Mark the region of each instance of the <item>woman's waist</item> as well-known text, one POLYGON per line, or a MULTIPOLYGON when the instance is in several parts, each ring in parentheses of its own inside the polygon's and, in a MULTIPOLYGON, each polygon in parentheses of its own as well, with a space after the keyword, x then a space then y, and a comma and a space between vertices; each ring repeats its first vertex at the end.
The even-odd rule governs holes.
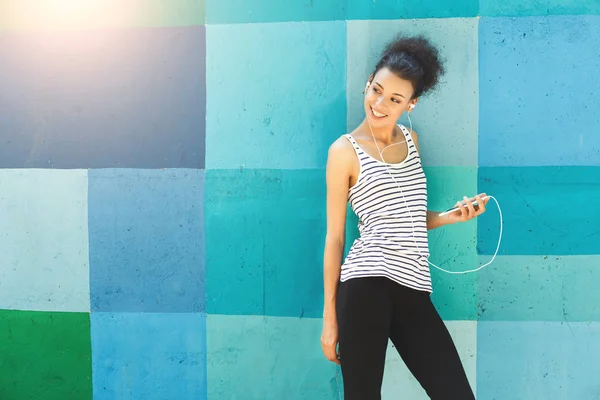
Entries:
POLYGON ((361 232, 361 235, 354 242, 350 251, 356 252, 367 251, 375 251, 396 253, 403 254, 410 254, 428 257, 429 255, 428 237, 426 232, 413 232, 400 235, 389 235, 379 232, 361 232))

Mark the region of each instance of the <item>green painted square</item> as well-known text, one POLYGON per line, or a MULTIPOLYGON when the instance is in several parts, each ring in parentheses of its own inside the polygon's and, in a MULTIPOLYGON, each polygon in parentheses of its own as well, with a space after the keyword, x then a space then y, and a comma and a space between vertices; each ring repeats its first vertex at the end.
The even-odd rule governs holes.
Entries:
POLYGON ((90 319, 88 313, 37 312, 29 311, 12 311, 0 310, 0 399, 5 400, 92 400, 90 319))
MULTIPOLYGON (((476 232, 477 228, 476 220, 442 227, 429 231, 430 251, 430 262, 449 271, 463 271, 477 268, 476 232)), ((477 313, 476 274, 448 274, 430 266, 433 289, 432 299, 438 311, 444 320, 476 320, 477 313)), ((426 167, 425 172, 428 182, 428 209, 435 211, 442 211, 452 206, 464 196, 474 196, 477 191, 477 167, 426 167)))

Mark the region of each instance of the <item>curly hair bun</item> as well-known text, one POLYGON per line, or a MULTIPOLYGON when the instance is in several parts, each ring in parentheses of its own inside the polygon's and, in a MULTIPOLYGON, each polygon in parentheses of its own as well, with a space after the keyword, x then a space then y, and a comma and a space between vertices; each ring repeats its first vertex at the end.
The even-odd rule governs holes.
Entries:
POLYGON ((414 90, 413 98, 417 98, 435 88, 445 71, 438 50, 427 38, 422 35, 409 37, 399 35, 386 45, 380 59, 376 65, 373 76, 381 69, 386 67, 399 76, 404 79, 410 80, 413 84, 414 90))

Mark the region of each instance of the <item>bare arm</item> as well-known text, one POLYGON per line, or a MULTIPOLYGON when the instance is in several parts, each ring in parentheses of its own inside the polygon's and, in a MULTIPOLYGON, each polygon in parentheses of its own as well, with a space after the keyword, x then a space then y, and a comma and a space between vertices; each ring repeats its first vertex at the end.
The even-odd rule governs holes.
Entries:
POLYGON ((350 167, 348 147, 345 143, 346 139, 341 138, 330 146, 326 171, 327 197, 327 229, 324 252, 324 298, 323 321, 324 327, 321 339, 324 354, 331 361, 339 363, 337 356, 337 324, 336 305, 337 291, 341 268, 345 237, 345 226, 350 173, 350 167))
POLYGON ((349 169, 345 158, 344 149, 338 141, 330 147, 326 172, 327 194, 327 229, 324 252, 324 318, 330 318, 335 317, 335 305, 345 239, 345 228, 347 201, 349 186, 349 169))
MULTIPOLYGON (((461 207, 460 211, 457 211, 451 214, 444 216, 440 216, 441 212, 430 210, 427 211, 427 229, 430 230, 444 226, 453 224, 457 222, 463 222, 471 219, 479 215, 485 211, 485 205, 489 199, 485 200, 481 199, 486 195, 483 193, 471 199, 463 199, 463 202, 468 205, 465 208, 461 207), (484 205, 480 210, 475 210, 470 202, 477 200, 479 203, 484 205)), ((419 154, 420 152, 418 142, 418 136, 415 131, 411 131, 411 136, 419 154)), ((459 203, 455 204, 459 206, 459 203)))
POLYGON ((441 212, 429 210, 427 212, 427 229, 430 230, 438 228, 442 226, 447 225, 453 223, 450 219, 438 216, 441 212))

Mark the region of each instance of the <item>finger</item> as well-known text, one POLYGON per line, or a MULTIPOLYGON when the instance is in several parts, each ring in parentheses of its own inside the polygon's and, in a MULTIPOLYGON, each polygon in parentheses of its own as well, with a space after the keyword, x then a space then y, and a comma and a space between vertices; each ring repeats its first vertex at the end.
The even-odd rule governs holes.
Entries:
POLYGON ((468 217, 469 219, 473 217, 474 216, 476 212, 474 208, 473 203, 465 196, 464 195, 464 200, 467 206, 468 212, 468 217))
POLYGON ((478 215, 482 214, 485 210, 485 204, 482 198, 479 195, 475 197, 478 205, 476 209, 476 215, 478 215))
POLYGON ((340 364, 340 360, 338 358, 337 353, 335 349, 335 346, 330 346, 328 349, 328 354, 327 358, 331 361, 337 364, 340 364))
POLYGON ((486 205, 487 203, 490 199, 489 197, 485 197, 488 195, 486 193, 482 193, 477 196, 481 199, 480 205, 481 204, 486 205))
POLYGON ((467 213, 468 211, 464 205, 464 202, 458 202, 457 205, 459 209, 461 219, 464 220, 467 218, 467 213))
POLYGON ((328 360, 337 363, 339 363, 334 345, 323 343, 322 344, 322 349, 325 356, 328 360))

